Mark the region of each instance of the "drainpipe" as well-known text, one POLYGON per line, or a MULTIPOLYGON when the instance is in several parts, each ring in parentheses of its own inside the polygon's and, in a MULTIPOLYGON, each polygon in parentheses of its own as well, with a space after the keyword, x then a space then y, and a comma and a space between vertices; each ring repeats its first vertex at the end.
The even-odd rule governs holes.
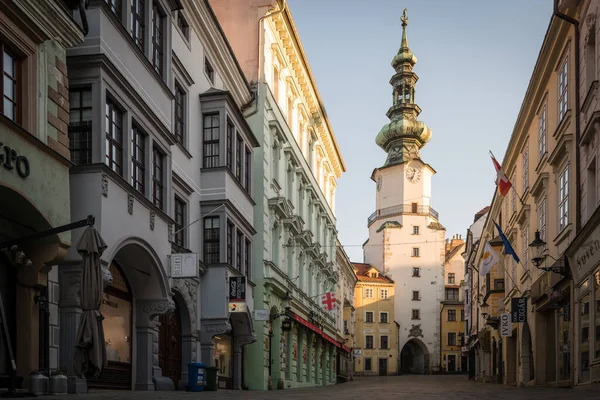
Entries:
MULTIPOLYGON (((281 13, 285 11, 287 4, 286 0, 282 0, 282 5, 281 9, 265 15, 259 18, 258 25, 258 61, 259 69, 258 74, 260 75, 260 67, 262 59, 263 53, 261 48, 262 36, 261 31, 262 23, 265 19, 281 13)), ((250 101, 245 105, 241 106, 241 111, 245 112, 248 107, 255 101, 255 108, 251 111, 245 114, 245 118, 248 118, 258 112, 259 107, 258 105, 259 89, 261 80, 259 75, 257 81, 254 88, 252 92, 252 97, 250 101)))
POLYGON ((443 322, 443 317, 444 303, 441 304, 440 315, 440 354, 439 371, 440 375, 443 372, 442 368, 443 362, 442 364, 443 356, 442 354, 443 350, 443 328, 442 330, 443 322))
MULTIPOLYGON (((581 206, 580 202, 581 196, 580 179, 580 150, 579 143, 581 135, 580 118, 580 28, 579 21, 559 11, 558 0, 554 0, 554 10, 553 15, 573 25, 575 30, 575 123, 575 141, 576 145, 575 152, 575 168, 576 202, 576 211, 575 220, 576 234, 578 234, 581 228, 581 206)), ((570 328, 571 336, 569 339, 573 344, 574 340, 574 318, 571 316, 570 328)), ((574 283, 571 277, 570 288, 571 301, 568 303, 573 303, 574 289, 574 283)), ((573 385, 575 381, 575 368, 571 367, 570 383, 573 385)), ((570 363, 573 367, 575 358, 574 351, 571 351, 570 363)), ((558 383, 558 359, 556 359, 556 369, 557 373, 556 380, 558 383)), ((558 330, 558 317, 555 317, 555 321, 558 330)), ((558 357, 558 350, 555 355, 558 357)), ((558 312, 555 313, 558 316, 558 312)))
POLYGON ((580 181, 580 159, 579 142, 581 133, 580 132, 580 120, 579 116, 580 108, 580 30, 579 21, 559 11, 558 4, 558 0, 554 0, 554 16, 555 16, 573 25, 575 29, 575 114, 575 141, 576 145, 575 156, 575 172, 576 196, 576 214, 575 218, 576 230, 576 235, 579 231, 581 226, 581 221, 580 212, 581 208, 580 201, 581 196, 580 181))

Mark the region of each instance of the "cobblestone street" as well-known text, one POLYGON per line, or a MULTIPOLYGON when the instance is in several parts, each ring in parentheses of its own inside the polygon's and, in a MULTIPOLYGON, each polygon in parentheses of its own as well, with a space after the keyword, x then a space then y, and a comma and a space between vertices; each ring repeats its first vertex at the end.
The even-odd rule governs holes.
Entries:
POLYGON ((293 389, 274 391, 225 391, 196 393, 182 392, 132 392, 94 391, 87 395, 52 396, 43 398, 47 400, 62 399, 107 400, 136 399, 145 400, 186 398, 211 399, 278 399, 282 397, 286 399, 314 399, 318 398, 337 399, 417 399, 421 400, 438 399, 451 397, 455 399, 483 399, 487 400, 504 399, 508 400, 537 399, 551 400, 556 399, 594 399, 600 397, 600 387, 579 387, 574 389, 534 388, 517 388, 491 384, 475 384, 462 375, 446 376, 407 375, 409 376, 358 378, 348 383, 320 388, 293 389))

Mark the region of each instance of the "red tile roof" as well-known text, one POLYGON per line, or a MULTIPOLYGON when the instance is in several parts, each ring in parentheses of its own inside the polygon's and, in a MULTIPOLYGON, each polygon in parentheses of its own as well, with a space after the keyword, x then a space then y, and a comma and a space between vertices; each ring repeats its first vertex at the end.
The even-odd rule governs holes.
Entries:
POLYGON ((389 283, 393 284, 395 282, 388 277, 383 275, 382 275, 380 271, 372 265, 365 263, 358 263, 352 262, 353 266, 355 270, 355 273, 359 281, 367 282, 382 283, 389 283), (368 275, 368 272, 374 268, 378 273, 378 277, 374 278, 368 275))

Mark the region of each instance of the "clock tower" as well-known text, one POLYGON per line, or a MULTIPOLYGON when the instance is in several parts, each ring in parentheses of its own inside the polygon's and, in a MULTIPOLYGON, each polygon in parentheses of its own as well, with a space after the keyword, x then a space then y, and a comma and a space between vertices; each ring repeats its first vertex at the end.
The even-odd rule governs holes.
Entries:
POLYGON ((390 120, 377 134, 376 143, 388 154, 384 164, 373 171, 371 178, 376 184, 376 211, 368 218, 369 238, 363 247, 365 261, 387 274, 396 284, 394 300, 395 320, 400 326, 401 365, 404 372, 427 373, 440 369, 440 302, 442 298, 444 283, 445 228, 440 224, 438 214, 431 206, 431 180, 436 171, 421 159, 420 151, 432 137, 431 131, 418 117, 421 111, 415 100, 417 76, 413 69, 418 60, 409 48, 406 31, 408 20, 406 8, 401 18, 402 26, 401 46, 391 63, 395 71, 390 81, 392 88, 392 104, 386 114, 390 120))

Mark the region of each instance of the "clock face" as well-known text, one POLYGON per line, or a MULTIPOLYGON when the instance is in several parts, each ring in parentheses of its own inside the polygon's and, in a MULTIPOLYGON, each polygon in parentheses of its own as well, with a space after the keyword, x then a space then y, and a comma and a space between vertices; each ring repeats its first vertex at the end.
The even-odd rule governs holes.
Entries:
POLYGON ((421 170, 419 168, 415 167, 408 167, 406 171, 406 175, 409 182, 414 183, 416 183, 420 181, 421 174, 421 170))
POLYGON ((377 191, 379 191, 381 189, 382 185, 382 176, 380 175, 377 179, 377 191))

